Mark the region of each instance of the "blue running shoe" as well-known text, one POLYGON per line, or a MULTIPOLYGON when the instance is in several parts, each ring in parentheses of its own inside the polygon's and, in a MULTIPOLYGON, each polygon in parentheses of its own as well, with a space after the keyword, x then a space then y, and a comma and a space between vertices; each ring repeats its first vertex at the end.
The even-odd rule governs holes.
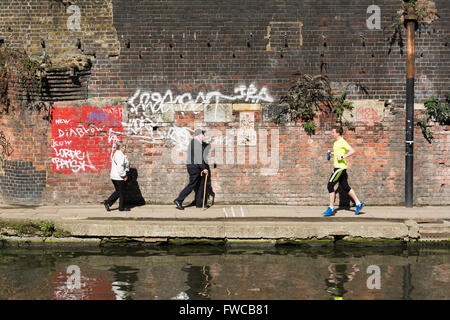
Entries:
POLYGON ((360 204, 355 206, 357 207, 356 208, 355 215, 358 215, 361 210, 365 204, 364 202, 360 202, 360 204))
POLYGON ((333 215, 335 211, 334 210, 334 209, 330 207, 329 206, 325 212, 323 212, 324 217, 325 216, 329 216, 333 215))

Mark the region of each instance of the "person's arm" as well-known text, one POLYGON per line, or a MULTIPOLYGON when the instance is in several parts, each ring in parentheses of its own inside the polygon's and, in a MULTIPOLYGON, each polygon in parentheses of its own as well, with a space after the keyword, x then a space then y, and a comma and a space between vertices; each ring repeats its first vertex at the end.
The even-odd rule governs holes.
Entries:
POLYGON ((211 145, 203 142, 202 143, 202 168, 201 166, 202 171, 206 174, 208 174, 207 163, 208 165, 208 154, 210 150, 211 145))
POLYGON ((352 148, 349 144, 348 147, 346 154, 344 156, 340 156, 339 155, 338 160, 343 160, 341 159, 347 158, 352 155, 356 152, 354 148, 352 148))

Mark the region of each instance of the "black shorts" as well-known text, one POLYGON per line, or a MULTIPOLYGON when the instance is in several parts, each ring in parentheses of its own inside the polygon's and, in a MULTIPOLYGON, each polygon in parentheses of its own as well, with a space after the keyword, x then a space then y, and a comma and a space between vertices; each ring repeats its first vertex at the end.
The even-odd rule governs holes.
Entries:
POLYGON ((348 177, 346 169, 340 168, 334 168, 333 172, 330 177, 328 181, 327 188, 329 192, 330 193, 331 193, 335 192, 334 188, 337 183, 339 183, 340 187, 346 192, 348 193, 351 189, 348 183, 348 177))

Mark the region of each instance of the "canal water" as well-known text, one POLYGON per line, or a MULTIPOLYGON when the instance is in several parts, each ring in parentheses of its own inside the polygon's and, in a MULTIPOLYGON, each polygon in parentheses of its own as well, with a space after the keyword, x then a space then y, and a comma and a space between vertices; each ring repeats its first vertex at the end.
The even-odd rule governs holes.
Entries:
POLYGON ((0 248, 0 299, 118 299, 149 300, 189 299, 193 300, 238 299, 326 299, 450 299, 450 249, 446 247, 407 248, 403 247, 376 248, 372 247, 356 248, 323 247, 317 248, 306 248, 291 246, 272 248, 233 248, 217 246, 162 246, 131 248, 49 249, 0 248))

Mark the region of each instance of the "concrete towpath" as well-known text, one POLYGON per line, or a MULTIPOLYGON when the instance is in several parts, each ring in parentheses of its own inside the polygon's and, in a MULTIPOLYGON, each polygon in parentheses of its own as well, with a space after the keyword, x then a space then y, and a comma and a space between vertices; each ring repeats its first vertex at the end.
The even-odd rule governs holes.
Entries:
POLYGON ((216 205, 206 210, 193 207, 189 207, 182 211, 176 209, 174 205, 147 205, 133 208, 128 212, 119 212, 118 209, 107 212, 102 204, 97 205, 71 206, 51 206, 23 207, 7 205, 0 205, 0 220, 32 220, 37 221, 52 220, 56 227, 68 231, 73 237, 121 237, 154 239, 175 238, 249 239, 319 239, 335 237, 397 239, 406 240, 416 239, 421 240, 450 240, 450 206, 430 206, 409 208, 390 206, 365 206, 359 216, 354 216, 354 208, 338 210, 335 216, 327 217, 321 215, 326 207, 308 206, 253 205, 216 205))

